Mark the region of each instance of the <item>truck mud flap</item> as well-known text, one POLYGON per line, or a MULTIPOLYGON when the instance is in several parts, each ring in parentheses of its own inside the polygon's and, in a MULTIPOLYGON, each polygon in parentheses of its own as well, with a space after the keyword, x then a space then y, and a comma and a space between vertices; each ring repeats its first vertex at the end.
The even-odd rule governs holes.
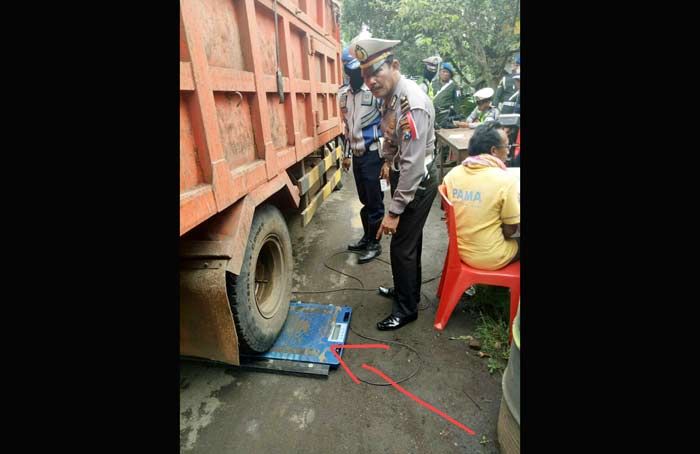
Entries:
POLYGON ((180 355, 197 357, 234 365, 240 364, 237 334, 226 291, 226 260, 182 260, 180 266, 180 355))

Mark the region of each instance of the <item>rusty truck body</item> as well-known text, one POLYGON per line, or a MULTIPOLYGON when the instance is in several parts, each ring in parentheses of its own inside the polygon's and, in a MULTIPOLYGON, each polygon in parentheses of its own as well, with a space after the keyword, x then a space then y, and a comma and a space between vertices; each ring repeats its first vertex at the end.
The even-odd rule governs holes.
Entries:
POLYGON ((180 355, 238 365, 240 351, 263 352, 271 347, 288 313, 293 268, 291 242, 283 212, 297 209, 305 226, 321 203, 339 185, 342 127, 336 91, 343 80, 339 26, 340 3, 334 0, 180 0, 180 355))

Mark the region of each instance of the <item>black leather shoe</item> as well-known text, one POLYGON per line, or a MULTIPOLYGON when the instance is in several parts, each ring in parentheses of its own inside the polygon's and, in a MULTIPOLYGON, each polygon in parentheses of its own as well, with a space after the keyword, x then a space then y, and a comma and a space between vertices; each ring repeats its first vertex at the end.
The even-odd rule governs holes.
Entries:
POLYGON ((366 263, 381 255, 382 250, 379 242, 370 242, 367 247, 365 254, 359 257, 358 262, 360 264, 366 263))
POLYGON ((347 247, 349 251, 365 251, 369 243, 369 240, 363 237, 363 238, 356 243, 355 244, 351 244, 347 247))
POLYGON ((377 328, 380 330, 393 330, 398 329, 407 324, 417 319, 417 313, 409 316, 400 316, 393 314, 381 321, 377 323, 377 328))
POLYGON ((379 288, 378 286, 378 294, 387 298, 395 298, 395 295, 394 288, 389 288, 380 286, 379 288))

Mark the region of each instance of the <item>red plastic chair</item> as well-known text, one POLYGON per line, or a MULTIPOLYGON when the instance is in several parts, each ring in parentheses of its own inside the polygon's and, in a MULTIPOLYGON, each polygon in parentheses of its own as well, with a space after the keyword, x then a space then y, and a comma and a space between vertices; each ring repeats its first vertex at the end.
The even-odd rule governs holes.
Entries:
POLYGON ((509 343, 512 339, 512 323, 517 311, 520 295, 520 261, 512 263, 501 269, 492 271, 473 268, 464 263, 460 258, 457 241, 454 207, 447 197, 446 186, 442 183, 438 188, 442 201, 442 205, 446 212, 449 240, 449 245, 437 294, 440 300, 434 323, 435 329, 442 331, 446 326, 449 319, 465 290, 473 284, 482 284, 508 287, 510 291, 509 343))

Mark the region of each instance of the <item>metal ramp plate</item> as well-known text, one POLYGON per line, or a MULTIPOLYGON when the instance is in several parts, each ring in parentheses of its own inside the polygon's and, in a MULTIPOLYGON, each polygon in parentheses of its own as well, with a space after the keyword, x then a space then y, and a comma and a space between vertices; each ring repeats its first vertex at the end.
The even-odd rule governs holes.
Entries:
MULTIPOLYGON (((329 369, 337 367, 340 363, 330 351, 330 347, 335 344, 344 344, 347 338, 352 309, 347 306, 337 306, 330 304, 309 303, 298 301, 291 301, 287 319, 278 338, 273 346, 269 351, 256 355, 241 355, 241 367, 252 368, 265 371, 276 372, 285 372, 297 374, 328 375, 329 369)), ((342 356, 342 349, 338 354, 342 356)))

